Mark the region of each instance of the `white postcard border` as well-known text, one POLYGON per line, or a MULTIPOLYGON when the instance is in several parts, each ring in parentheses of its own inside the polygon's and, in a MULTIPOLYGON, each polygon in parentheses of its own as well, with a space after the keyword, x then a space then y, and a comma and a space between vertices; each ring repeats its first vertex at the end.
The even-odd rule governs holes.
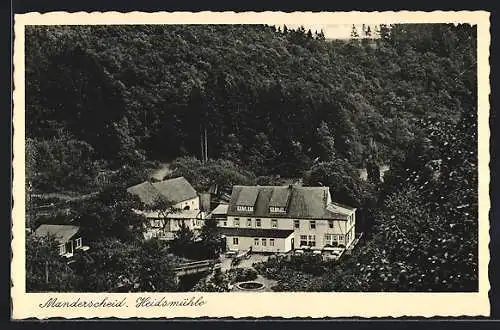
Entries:
POLYGON ((227 12, 121 13, 115 12, 97 13, 68 13, 64 12, 15 14, 14 39, 14 100, 13 123, 14 128, 13 145, 13 179, 12 248, 13 256, 11 265, 12 287, 11 293, 13 306, 12 315, 13 319, 62 317, 67 318, 117 317, 122 318, 135 317, 156 318, 191 317, 312 317, 317 318, 334 317, 469 316, 488 316, 490 312, 488 293, 490 287, 488 277, 489 249, 489 211, 490 207, 489 186, 489 95, 490 91, 489 76, 490 72, 489 61, 490 32, 489 13, 484 11, 446 11, 424 12, 401 11, 397 12, 346 12, 324 13, 298 12, 289 13, 277 12, 227 12), (25 25, 123 24, 305 24, 309 22, 338 24, 431 23, 468 23, 477 25, 478 65, 478 90, 479 232, 479 292, 474 293, 242 293, 25 293, 25 187, 25 150, 24 29, 25 25), (125 297, 127 306, 94 308, 41 308, 50 298, 71 302, 75 299, 114 302, 121 302, 125 297), (136 307, 137 298, 148 297, 153 301, 193 300, 201 303, 197 306, 136 307))

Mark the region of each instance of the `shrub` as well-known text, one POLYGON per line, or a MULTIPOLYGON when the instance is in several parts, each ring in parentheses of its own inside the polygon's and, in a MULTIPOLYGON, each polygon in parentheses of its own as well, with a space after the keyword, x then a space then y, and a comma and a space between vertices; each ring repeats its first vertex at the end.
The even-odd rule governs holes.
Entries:
POLYGON ((256 279, 258 275, 256 271, 254 269, 244 268, 236 268, 238 269, 234 269, 230 270, 230 278, 231 278, 230 282, 233 283, 251 281, 256 279))
POLYGON ((196 292, 230 292, 229 286, 230 280, 229 282, 229 277, 227 273, 223 273, 219 270, 216 270, 214 274, 211 278, 207 280, 203 280, 198 283, 190 290, 196 292))

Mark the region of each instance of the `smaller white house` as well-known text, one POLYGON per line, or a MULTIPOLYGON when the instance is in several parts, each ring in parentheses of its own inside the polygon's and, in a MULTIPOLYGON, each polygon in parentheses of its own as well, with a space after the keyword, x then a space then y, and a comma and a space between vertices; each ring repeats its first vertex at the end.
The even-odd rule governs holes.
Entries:
POLYGON ((200 198, 196 191, 184 177, 178 177, 171 179, 152 183, 148 181, 142 183, 128 188, 127 191, 131 194, 137 196, 145 206, 145 210, 137 210, 138 213, 145 215, 149 221, 144 228, 144 239, 157 238, 167 240, 173 240, 176 232, 180 229, 182 223, 195 232, 201 229, 203 225, 205 217, 205 213, 200 208, 200 198), (155 203, 162 200, 173 204, 171 212, 163 212, 160 210, 151 210, 155 203))
POLYGON ((69 258, 73 257, 75 250, 87 251, 89 247, 84 245, 83 239, 80 233, 80 227, 72 225, 63 225, 41 224, 35 231, 35 236, 40 237, 53 237, 59 244, 59 254, 64 257, 69 258))

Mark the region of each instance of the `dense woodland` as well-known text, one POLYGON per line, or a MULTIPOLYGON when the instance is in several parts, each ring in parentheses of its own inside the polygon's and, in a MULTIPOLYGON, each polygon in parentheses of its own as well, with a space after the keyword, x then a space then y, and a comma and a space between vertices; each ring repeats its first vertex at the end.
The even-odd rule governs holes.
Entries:
MULTIPOLYGON (((416 24, 381 26, 380 39, 326 40, 322 33, 260 25, 158 26, 39 26, 26 29, 26 78, 27 188, 31 194, 100 192, 97 197, 75 205, 71 215, 92 229, 89 235, 100 245, 109 233, 118 248, 127 243, 140 250, 152 247, 137 243, 132 228, 141 221, 125 210, 130 206, 123 188, 147 178, 147 169, 156 161, 169 162, 173 171, 170 176, 183 175, 200 191, 215 183, 227 188, 234 184, 278 184, 282 178, 301 179, 304 185, 329 185, 333 199, 359 208, 359 230, 365 232, 365 242, 340 264, 330 265, 321 273, 315 273, 310 287, 302 280, 300 290, 369 291, 477 291, 477 133, 476 28, 466 25, 416 24), (201 162, 201 140, 206 130, 209 162, 201 162), (378 169, 381 164, 391 165, 383 183, 379 180, 378 169), (361 181, 357 168, 368 168, 369 181, 361 181)), ((310 276, 284 260, 272 264, 284 274, 289 271, 310 276)), ((28 226, 37 222, 37 210, 28 209, 28 226)), ((290 291, 298 288, 286 278, 279 283, 290 291)))

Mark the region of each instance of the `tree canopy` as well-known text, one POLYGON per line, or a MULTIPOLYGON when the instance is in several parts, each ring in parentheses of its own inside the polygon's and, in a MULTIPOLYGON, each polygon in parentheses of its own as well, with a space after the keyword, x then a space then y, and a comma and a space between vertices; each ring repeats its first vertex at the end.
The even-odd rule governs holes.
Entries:
POLYGON ((303 29, 277 29, 273 26, 255 25, 53 26, 32 26, 26 30, 27 134, 29 138, 45 140, 54 138, 62 129, 91 147, 95 158, 108 160, 111 166, 129 165, 144 159, 171 159, 184 155, 199 156, 202 128, 207 129, 208 157, 227 159, 259 175, 301 176, 315 158, 326 162, 333 153, 357 166, 363 166, 371 141, 377 143, 379 160, 385 164, 395 158, 402 158, 416 135, 424 129, 418 122, 425 117, 454 124, 469 105, 475 86, 475 29, 465 25, 429 24, 404 24, 381 28, 382 37, 367 44, 326 40, 303 29))

